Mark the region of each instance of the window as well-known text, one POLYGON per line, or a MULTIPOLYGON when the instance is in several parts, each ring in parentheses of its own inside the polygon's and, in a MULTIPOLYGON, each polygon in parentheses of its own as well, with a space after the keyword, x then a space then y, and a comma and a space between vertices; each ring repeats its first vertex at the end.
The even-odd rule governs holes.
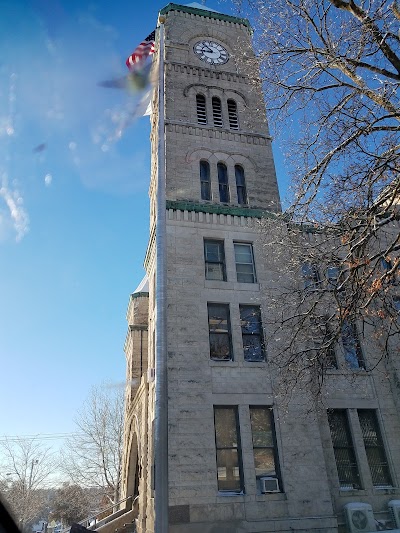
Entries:
POLYGON ((200 163, 200 171, 201 193, 201 200, 211 200, 211 193, 210 170, 210 164, 206 161, 202 160, 200 163))
POLYGON ((217 167, 218 175, 219 189, 220 201, 224 203, 229 203, 230 199, 229 194, 228 177, 227 172, 227 167, 222 163, 218 163, 217 167))
POLYGON ((230 326, 229 305, 225 304, 208 304, 209 337, 210 341, 210 355, 211 359, 220 360, 232 360, 231 335, 230 326))
POLYGON ((320 317, 323 322, 319 323, 315 322, 314 324, 315 336, 314 341, 317 350, 325 352, 325 356, 322 361, 323 367, 330 369, 334 368, 338 368, 336 357, 335 348, 335 341, 331 325, 328 317, 320 317))
POLYGON ((316 289, 320 281, 319 273, 317 268, 314 264, 307 262, 302 265, 302 273, 304 281, 304 288, 310 290, 316 289))
POLYGON ((230 129, 238 130, 239 128, 237 110, 237 105, 234 99, 228 99, 227 101, 228 113, 229 125, 230 129))
POLYGON ((197 94, 196 96, 197 112, 197 120, 199 124, 207 125, 207 122, 206 101, 205 96, 201 94, 197 94))
POLYGON ((216 97, 212 97, 212 106, 213 114, 214 126, 218 127, 222 127, 223 126, 222 115, 222 109, 221 102, 220 98, 216 97))
POLYGON ((368 462, 371 473, 373 485, 383 487, 392 486, 392 482, 390 474, 389 467, 381 435, 376 412, 373 410, 362 409, 364 410, 358 410, 358 414, 366 452, 368 462))
POLYGON ((244 359, 247 361, 264 361, 263 339, 260 307, 251 305, 239 305, 242 335, 244 354, 244 359))
POLYGON ((396 280, 396 276, 395 272, 391 271, 393 270, 393 263, 390 257, 391 256, 381 257, 381 268, 383 272, 386 276, 386 281, 389 283, 393 284, 396 280))
POLYGON ((397 296, 393 296, 393 304, 394 308, 397 313, 400 319, 400 296, 395 295, 397 296))
POLYGON ((256 283, 256 277, 254 259, 253 253, 252 244, 234 243, 235 258, 237 277, 237 282, 250 283, 256 283))
POLYGON ((347 320, 343 320, 341 333, 345 359, 351 369, 365 368, 365 364, 361 347, 355 323, 351 322, 347 320))
POLYGON ((385 257, 383 257, 381 258, 381 262, 382 270, 385 272, 389 271, 393 268, 393 264, 389 256, 385 257))
POLYGON ((272 409, 268 407, 260 407, 250 407, 250 415, 252 435, 254 460, 256 477, 273 477, 279 479, 279 464, 276 444, 273 415, 272 409))
POLYGON ((225 257, 224 252, 224 242, 215 240, 204 240, 205 269, 205 275, 206 279, 211 280, 215 280, 226 281, 225 257))
POLYGON ((239 441, 239 433, 238 414, 237 407, 227 407, 214 407, 215 434, 217 462, 217 478, 219 491, 241 493, 244 489, 242 468, 241 453, 239 441))
POLYGON ((247 195, 246 191, 244 171, 242 167, 239 165, 235 165, 235 174, 237 191, 237 195, 238 203, 242 205, 248 204, 247 203, 247 195))
POLYGON ((346 410, 331 410, 327 412, 336 464, 339 481, 341 489, 360 489, 361 487, 358 468, 348 421, 346 410))
POLYGON ((327 278, 328 289, 332 290, 336 289, 339 283, 339 278, 341 271, 340 267, 338 266, 328 266, 326 270, 326 280, 327 278))

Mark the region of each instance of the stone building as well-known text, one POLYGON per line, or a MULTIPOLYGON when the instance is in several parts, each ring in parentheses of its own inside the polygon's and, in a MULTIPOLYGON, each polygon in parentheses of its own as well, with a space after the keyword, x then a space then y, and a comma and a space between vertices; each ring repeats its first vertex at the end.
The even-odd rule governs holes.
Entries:
MULTIPOLYGON (((303 532, 372 531, 377 523, 394 528, 400 524, 390 523, 389 500, 400 500, 400 420, 392 384, 380 365, 368 374, 363 367, 378 358, 372 341, 361 348, 363 364, 347 365, 349 347, 342 343, 335 352, 341 372, 331 371, 327 377, 325 411, 311 412, 301 396, 287 407, 280 404, 268 366, 269 354, 264 344, 262 290, 270 280, 268 262, 263 259, 257 236, 257 221, 266 212, 280 212, 280 201, 262 92, 251 68, 251 28, 246 20, 228 16, 195 3, 187 5, 168 4, 161 12, 165 33, 164 77, 165 99, 166 265, 166 299, 168 414, 168 511, 170 533, 303 532), (346 372, 352 375, 352 387, 346 381, 346 372)), ((137 532, 153 533, 157 497, 154 428, 157 381, 160 377, 155 358, 156 326, 156 287, 157 171, 164 161, 159 160, 159 112, 157 97, 153 107, 151 142, 152 148, 150 235, 145 261, 146 279, 130 297, 127 316, 129 326, 125 346, 128 382, 122 498, 134 496, 137 532)), ((400 363, 394 360, 390 372, 399 377, 400 363)))

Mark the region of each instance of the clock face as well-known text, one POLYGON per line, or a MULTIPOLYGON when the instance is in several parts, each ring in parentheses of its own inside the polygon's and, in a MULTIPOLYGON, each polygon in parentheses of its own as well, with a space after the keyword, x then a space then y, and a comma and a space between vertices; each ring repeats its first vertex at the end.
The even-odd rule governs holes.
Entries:
POLYGON ((229 55, 227 50, 221 45, 213 41, 203 40, 195 44, 193 48, 195 54, 202 60, 211 65, 221 65, 226 63, 229 59, 229 55))

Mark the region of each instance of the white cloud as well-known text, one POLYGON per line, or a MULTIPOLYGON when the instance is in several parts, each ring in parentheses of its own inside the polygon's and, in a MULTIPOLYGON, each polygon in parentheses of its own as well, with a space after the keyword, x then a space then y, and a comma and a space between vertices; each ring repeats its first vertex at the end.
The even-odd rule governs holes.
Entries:
POLYGON ((8 237, 11 229, 14 230, 16 241, 19 242, 29 230, 29 218, 23 204, 24 204, 23 199, 17 189, 8 186, 7 174, 3 174, 1 183, 0 194, 0 237, 5 241, 8 237))
POLYGON ((48 187, 51 185, 52 181, 52 179, 53 179, 51 174, 49 173, 47 173, 44 178, 45 185, 48 187))

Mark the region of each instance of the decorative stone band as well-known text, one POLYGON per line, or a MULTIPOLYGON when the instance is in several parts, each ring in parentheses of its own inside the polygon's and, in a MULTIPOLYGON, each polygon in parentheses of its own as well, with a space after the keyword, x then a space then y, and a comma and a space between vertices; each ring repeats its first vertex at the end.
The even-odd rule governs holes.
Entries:
POLYGON ((192 202, 178 201, 166 200, 166 206, 167 210, 171 210, 187 212, 207 213, 219 215, 227 215, 239 217, 264 218, 276 218, 276 214, 263 209, 238 207, 214 204, 203 204, 192 202))
POLYGON ((166 119, 165 123, 168 132, 173 132, 207 138, 207 139, 212 138, 226 140, 236 142, 241 142, 247 144, 266 146, 271 138, 260 134, 249 133, 233 132, 227 129, 221 129, 217 130, 208 126, 192 125, 188 125, 172 121, 167 121, 166 119))
MULTIPOLYGON (((166 60, 165 62, 167 70, 181 74, 186 74, 192 77, 196 76, 200 79, 213 79, 232 82, 232 83, 247 84, 254 84, 254 78, 240 74, 227 71, 219 70, 218 71, 198 66, 191 65, 184 63, 173 62, 166 60)), ((176 44, 174 47, 178 47, 176 44)))

